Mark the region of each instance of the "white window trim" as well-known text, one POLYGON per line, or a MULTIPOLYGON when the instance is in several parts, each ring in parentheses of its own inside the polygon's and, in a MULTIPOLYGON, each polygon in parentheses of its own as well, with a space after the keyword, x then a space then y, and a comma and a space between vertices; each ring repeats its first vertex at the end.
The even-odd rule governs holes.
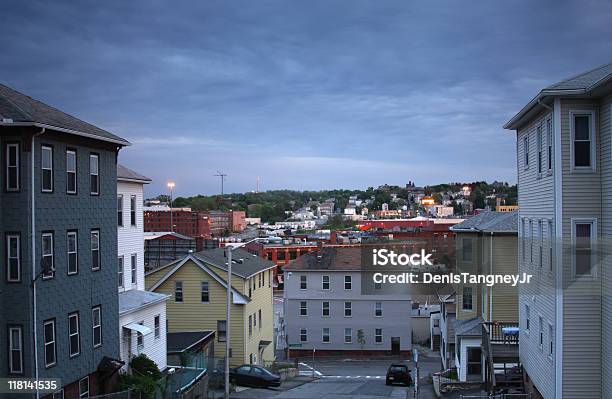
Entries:
POLYGON ((7 269, 6 274, 8 282, 21 282, 21 249, 20 234, 7 234, 6 237, 5 243, 7 250, 7 266, 6 264, 7 269), (11 270, 10 261, 12 259, 17 259, 17 278, 15 279, 11 278, 10 268, 11 270), (10 242, 13 238, 17 240, 17 254, 12 254, 10 251, 11 245, 10 247, 10 242))
POLYGON ((41 148, 41 157, 40 161, 41 173, 41 191, 45 193, 49 193, 53 192, 54 186, 54 174, 53 170, 54 166, 53 157, 53 147, 44 145, 41 148), (50 179, 51 189, 44 189, 44 181, 42 171, 44 170, 50 170, 50 179), (50 160, 51 164, 50 168, 43 167, 43 154, 45 150, 50 150, 51 154, 50 160))
POLYGON ((300 301, 299 306, 299 316, 302 317, 307 317, 308 315, 308 305, 307 301, 300 301), (305 311, 305 314, 302 314, 302 309, 306 310, 305 311), (302 304, 302 303, 306 304, 306 305, 303 309, 302 304))
POLYGON ((531 309, 529 305, 530 304, 525 303, 524 305, 525 313, 525 327, 524 332, 529 335, 530 334, 531 326, 531 309))
POLYGON ((548 218, 547 222, 548 236, 549 243, 548 244, 548 272, 552 274, 554 266, 555 240, 555 235, 553 231, 553 220, 548 218))
POLYGON ((548 323, 548 346, 547 350, 548 354, 548 358, 552 361, 554 357, 554 347, 555 349, 554 340, 554 328, 552 324, 553 323, 548 323))
POLYGON ((329 275, 322 275, 322 290, 327 291, 331 290, 331 279, 329 275), (328 283, 327 281, 328 287, 329 288, 325 288, 325 277, 329 278, 328 279, 328 283))
POLYGON ((596 171, 596 163, 597 165, 596 152, 597 143, 596 136, 596 126, 597 122, 596 117, 596 112, 593 110, 570 110, 569 113, 570 139, 570 171, 578 173, 591 173, 596 171), (589 137, 591 145, 590 146, 590 156, 591 166, 582 166, 576 167, 574 164, 574 143, 575 131, 574 116, 583 116, 585 115, 589 116, 589 137))
POLYGON ((306 275, 300 275, 299 284, 299 289, 303 291, 308 289, 308 280, 306 275), (304 278, 304 283, 305 288, 302 288, 302 278, 304 278))
POLYGON ((137 196, 135 195, 131 195, 130 198, 130 223, 131 227, 137 227, 138 222, 137 207, 137 196), (132 223, 132 214, 133 216, 133 222, 135 223, 132 223))
POLYGON ((210 285, 209 281, 202 281, 200 285, 201 290, 200 295, 200 299, 201 303, 210 303, 210 285), (204 293, 206 293, 208 298, 207 302, 206 300, 205 302, 202 298, 204 293), (204 286, 206 286, 206 290, 204 290, 204 286))
POLYGON ((175 303, 183 303, 184 301, 184 292, 183 281, 175 281, 174 288, 174 292, 173 290, 174 295, 175 303), (181 293, 181 300, 179 301, 178 302, 176 293, 179 292, 181 293), (180 290, 179 288, 180 285, 180 290))
POLYGON ((54 248, 54 233, 50 232, 42 233, 41 240, 41 259, 44 259, 45 256, 51 256, 51 275, 42 274, 42 280, 51 279, 55 277, 54 248), (49 237, 51 241, 50 250, 51 248, 51 253, 46 255, 42 252, 44 248, 43 242, 46 237, 49 237))
POLYGON ((7 143, 5 153, 5 178, 6 176, 5 188, 7 192, 18 192, 20 189, 20 147, 18 143, 7 143), (13 168, 17 169, 16 170, 16 187, 9 187, 9 170, 13 168), (9 153, 11 148, 16 148, 16 166, 9 165, 9 153))
POLYGON ((124 222, 124 209, 123 205, 124 201, 123 200, 124 198, 123 194, 118 194, 117 199, 117 215, 118 227, 123 227, 125 223, 124 222), (119 218, 119 213, 121 216, 121 218, 119 218))
POLYGON ((322 301, 321 310, 321 317, 327 318, 331 317, 331 305, 330 301, 322 301), (328 305, 328 309, 327 307, 328 313, 328 315, 325 315, 324 312, 325 307, 324 304, 327 303, 328 305))
POLYGON ((11 326, 8 328, 9 348, 8 346, 9 372, 11 374, 23 374, 24 370, 24 351, 23 328, 19 326, 11 326), (14 351, 13 346, 15 344, 13 341, 13 334, 14 330, 18 332, 18 347, 19 365, 19 369, 17 370, 13 368, 14 359, 13 354, 14 351))
POLYGON ((375 344, 377 345, 381 345, 384 343, 384 339, 383 330, 382 328, 375 328, 374 341, 375 344), (376 337, 377 337, 379 336, 381 337, 381 341, 379 342, 376 341, 376 337), (377 330, 379 330, 381 331, 380 335, 377 334, 377 330))
POLYGON ((118 288, 123 289, 125 284, 124 270, 125 266, 125 259, 124 255, 122 255, 118 257, 117 273, 118 281, 118 288))
POLYGON ((322 328, 322 338, 321 340, 323 344, 331 344, 331 329, 329 328, 322 328), (324 338, 324 337, 327 336, 328 340, 326 342, 324 338), (327 330, 327 334, 326 335, 325 330, 327 330))
POLYGON ((135 253, 130 255, 130 279, 132 286, 137 285, 138 281, 138 261, 137 254, 135 253))
POLYGON ((92 257, 92 265, 91 269, 94 271, 100 270, 101 268, 101 264, 100 243, 100 230, 96 229, 90 231, 90 253, 92 257), (93 252, 97 250, 97 255, 98 265, 97 267, 93 267, 93 252), (97 238, 96 240, 97 248, 94 248, 92 244, 91 243, 91 239, 95 234, 97 238))
POLYGON ((346 344, 352 344, 352 340, 353 334, 352 328, 345 328, 344 331, 344 335, 343 342, 346 344), (350 330, 350 335, 347 335, 347 329, 350 330), (348 341, 345 339, 348 337, 350 337, 350 340, 348 341))
POLYGON ((308 329, 304 328, 301 328, 299 332, 299 342, 308 342, 308 329), (304 340, 302 340, 302 336, 304 335, 306 339, 304 340), (302 333, 303 331, 304 333, 304 334, 302 333))
POLYGON ((68 315, 68 340, 69 358, 73 358, 79 355, 81 347, 80 338, 80 318, 78 313, 72 313, 68 315), (72 350, 71 345, 71 339, 73 336, 77 336, 77 341, 78 347, 77 352, 73 353, 70 351, 72 350), (70 330, 70 319, 76 317, 76 332, 72 333, 70 330))
POLYGON ((546 165, 547 175, 551 175, 554 167, 554 125, 552 115, 550 115, 545 119, 546 125, 546 165), (549 153, 548 148, 551 148, 549 153))
POLYGON ((537 148, 536 155, 537 167, 536 165, 537 178, 541 178, 545 170, 544 166, 544 148, 543 144, 544 142, 543 138, 544 130, 543 122, 539 122, 536 128, 536 144, 537 148))
POLYGON ((594 244, 598 237, 598 231, 597 220, 596 216, 591 218, 571 218, 571 229, 572 245, 571 256, 572 262, 571 276, 573 280, 593 279, 598 276, 598 272, 597 268, 598 260, 596 249, 594 244), (591 240, 590 238, 592 254, 591 252, 593 266, 592 264, 591 274, 587 275, 576 276, 576 266, 575 249, 576 241, 575 228, 577 224, 591 224, 591 240))
POLYGON ((344 304, 344 311, 343 313, 344 317, 353 317, 353 314, 352 309, 353 311, 352 302, 350 301, 345 301, 344 304), (350 310, 350 315, 346 315, 346 313, 347 309, 350 310), (347 308, 347 304, 349 304, 349 307, 347 308))
POLYGON ((90 154, 89 159, 89 175, 90 177, 89 182, 89 186, 90 194, 93 195, 99 195, 100 193, 100 162, 99 155, 97 154, 90 154), (91 177, 93 176, 97 176, 97 184, 96 191, 92 191, 91 188, 91 177), (91 166, 92 159, 96 159, 96 169, 97 169, 96 173, 93 173, 91 166))
POLYGON ((529 133, 527 132, 523 138, 523 167, 525 170, 529 169, 529 133))
POLYGON ((538 313, 538 347, 541 352, 543 352, 545 340, 544 331, 544 319, 542 315, 538 313))
POLYGON ((344 275, 344 290, 352 290, 352 276, 350 275, 344 275), (346 288, 347 283, 349 284, 350 288, 346 288), (347 276, 349 280, 347 281, 347 276))
POLYGON ((76 231, 68 231, 66 235, 67 240, 66 244, 67 256, 67 274, 70 275, 74 275, 78 274, 78 234, 76 231), (70 255, 75 253, 76 257, 76 262, 75 264, 76 270, 72 272, 70 270, 70 255), (75 242, 75 250, 71 252, 68 244, 71 236, 74 236, 75 242))
POLYGON ((90 387, 89 380, 89 376, 87 376, 79 380, 79 398, 88 398, 89 396, 90 387), (81 383, 82 381, 86 381, 87 383, 87 391, 83 392, 81 390, 81 383))
POLYGON ((383 302, 375 302, 375 309, 374 316, 378 318, 382 318, 384 314, 383 306, 383 302), (382 314, 378 315, 376 314, 378 309, 378 304, 380 304, 380 313, 382 314))
POLYGON ((103 339, 102 334, 103 331, 102 326, 102 317, 101 306, 96 306, 92 308, 92 339, 93 347, 96 348, 101 347, 103 343, 103 339), (100 328, 100 341, 97 345, 95 342, 95 332, 96 328, 100 328), (98 314, 99 325, 94 324, 95 319, 94 315, 97 310, 98 314))
POLYGON ((158 314, 154 316, 154 337, 155 339, 159 339, 161 335, 161 316, 162 315, 158 314))
POLYGON ((461 309, 464 311, 474 311, 474 302, 473 304, 474 298, 474 294, 473 287, 469 286, 463 286, 462 289, 461 298, 462 296, 461 305, 461 309), (470 306, 469 308, 465 306, 465 288, 469 288, 471 290, 470 299, 470 306))
POLYGON ((56 334, 56 329, 55 320, 46 320, 48 321, 43 322, 43 347, 44 353, 43 353, 45 364, 45 368, 49 368, 57 364, 57 357, 56 334), (46 353, 46 349, 48 345, 52 345, 53 347, 54 358, 52 363, 47 363, 46 353), (45 334, 47 325, 52 325, 53 336, 51 341, 47 342, 45 334))
POLYGON ((66 193, 71 194, 77 194, 78 188, 77 161, 77 154, 75 150, 68 149, 67 151, 66 149, 66 193), (73 190, 69 190, 68 186, 69 180, 68 175, 69 177, 69 173, 74 173, 75 177, 75 189, 73 190), (73 154, 74 156, 75 162, 75 166, 74 170, 69 170, 68 167, 68 154, 73 154))

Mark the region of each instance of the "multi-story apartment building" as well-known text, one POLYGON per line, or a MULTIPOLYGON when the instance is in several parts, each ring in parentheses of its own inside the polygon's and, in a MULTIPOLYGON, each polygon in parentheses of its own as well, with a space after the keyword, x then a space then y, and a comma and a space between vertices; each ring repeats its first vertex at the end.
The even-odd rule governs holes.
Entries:
MULTIPOLYGON (((225 358, 225 345, 228 332, 226 315, 227 275, 227 264, 224 248, 217 248, 191 254, 177 261, 148 273, 146 277, 146 285, 152 291, 172 296, 167 305, 168 331, 172 333, 186 331, 216 331, 215 357, 221 361, 225 358)), ((232 300, 230 326, 231 365, 239 365, 245 363, 257 364, 274 360, 273 335, 273 309, 272 270, 275 264, 241 249, 234 249, 232 267, 232 300)))
POLYGON ((139 354, 144 354, 154 361, 161 370, 165 370, 167 357, 166 346, 166 301, 169 296, 144 290, 144 243, 143 220, 143 185, 152 182, 149 178, 118 164, 117 171, 117 214, 118 236, 117 283, 119 294, 119 315, 120 351, 121 359, 126 363, 124 367, 127 371, 131 358, 139 354))
POLYGON ((366 295, 362 294, 361 282, 362 280, 361 247, 324 247, 319 250, 303 255, 285 266, 284 314, 286 330, 285 335, 292 355, 312 356, 314 348, 316 355, 326 355, 338 353, 362 352, 385 354, 406 355, 412 350, 411 334, 411 299, 409 295, 394 294, 366 295), (359 340, 362 335, 365 341, 359 340))
POLYGON ((544 88, 503 127, 517 131, 519 225, 519 271, 534 274, 534 283, 521 286, 519 292, 520 336, 520 356, 527 375, 527 384, 536 397, 564 399, 575 398, 612 398, 612 366, 609 359, 612 354, 612 298, 609 294, 612 283, 606 245, 612 230, 612 136, 611 126, 612 88, 612 64, 608 64, 544 88))
MULTIPOLYGON (((481 379, 484 370, 494 371, 495 364, 486 365, 487 360, 497 363, 510 363, 514 364, 518 362, 518 347, 514 341, 504 346, 503 357, 494 344, 490 360, 484 357, 483 347, 482 324, 488 325, 488 331, 492 329, 498 330, 504 327, 516 327, 518 319, 518 287, 505 284, 490 286, 475 284, 455 285, 456 297, 455 308, 454 340, 455 344, 454 363, 461 381, 481 379)), ((456 235, 456 273, 466 272, 474 274, 495 275, 517 275, 518 227, 518 211, 511 212, 483 212, 450 228, 456 235)), ((488 337, 493 340, 498 337, 488 337)))
POLYGON ((199 237, 207 238, 211 237, 211 221, 208 215, 203 212, 190 210, 189 208, 185 209, 173 209, 171 213, 170 208, 165 208, 162 210, 152 208, 144 211, 144 231, 149 232, 174 232, 194 238, 199 237))
POLYGON ((0 247, 2 271, 0 292, 0 377, 59 378, 63 386, 54 398, 78 398, 103 393, 110 388, 113 368, 119 367, 119 341, 117 274, 117 229, 116 225, 117 199, 117 153, 128 141, 0 84, 0 135, 2 168, 0 198, 0 247))

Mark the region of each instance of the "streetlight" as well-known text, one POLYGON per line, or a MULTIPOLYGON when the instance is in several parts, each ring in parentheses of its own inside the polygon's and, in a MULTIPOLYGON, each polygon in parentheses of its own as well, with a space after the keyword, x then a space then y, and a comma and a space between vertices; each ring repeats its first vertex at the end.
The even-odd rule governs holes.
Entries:
POLYGON ((172 209, 173 193, 173 188, 175 187, 175 183, 173 181, 169 181, 167 184, 168 189, 169 187, 170 193, 170 221, 171 227, 170 231, 173 232, 173 213, 172 209))
POLYGON ((230 325, 231 305, 231 291, 232 287, 231 283, 232 279, 232 251, 235 249, 246 246, 250 243, 266 239, 264 238, 254 238, 254 239, 235 245, 226 245, 226 255, 228 267, 227 288, 226 311, 226 340, 225 363, 225 399, 229 399, 230 396, 229 391, 229 369, 230 347, 230 343, 231 329, 230 325))

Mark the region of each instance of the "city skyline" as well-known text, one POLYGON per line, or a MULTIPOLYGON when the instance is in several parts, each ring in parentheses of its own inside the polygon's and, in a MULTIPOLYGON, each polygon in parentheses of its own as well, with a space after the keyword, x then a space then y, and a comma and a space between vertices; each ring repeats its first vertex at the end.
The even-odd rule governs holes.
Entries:
POLYGON ((0 23, 3 40, 2 83, 130 140, 134 145, 121 151, 119 162, 154 179, 144 195, 164 194, 167 180, 176 181, 176 196, 220 193, 219 169, 227 174, 225 193, 254 191, 259 175, 261 191, 274 189, 319 190, 339 187, 364 188, 374 183, 403 185, 410 179, 421 185, 455 181, 499 180, 516 183, 515 135, 502 129, 503 124, 544 86, 606 62, 612 7, 603 2, 563 4, 524 2, 508 5, 483 2, 467 10, 460 4, 431 5, 398 3, 338 2, 332 9, 325 3, 298 3, 262 2, 252 6, 208 2, 166 7, 160 4, 116 3, 77 8, 67 4, 7 3, 0 23), (52 19, 54 24, 37 24, 52 19))

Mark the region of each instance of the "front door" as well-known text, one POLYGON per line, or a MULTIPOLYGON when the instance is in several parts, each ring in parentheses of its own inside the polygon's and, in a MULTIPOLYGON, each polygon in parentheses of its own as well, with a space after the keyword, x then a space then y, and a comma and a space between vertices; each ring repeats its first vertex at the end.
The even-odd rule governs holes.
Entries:
POLYGON ((391 337, 391 349, 392 355, 399 355, 400 353, 400 337, 391 337))

